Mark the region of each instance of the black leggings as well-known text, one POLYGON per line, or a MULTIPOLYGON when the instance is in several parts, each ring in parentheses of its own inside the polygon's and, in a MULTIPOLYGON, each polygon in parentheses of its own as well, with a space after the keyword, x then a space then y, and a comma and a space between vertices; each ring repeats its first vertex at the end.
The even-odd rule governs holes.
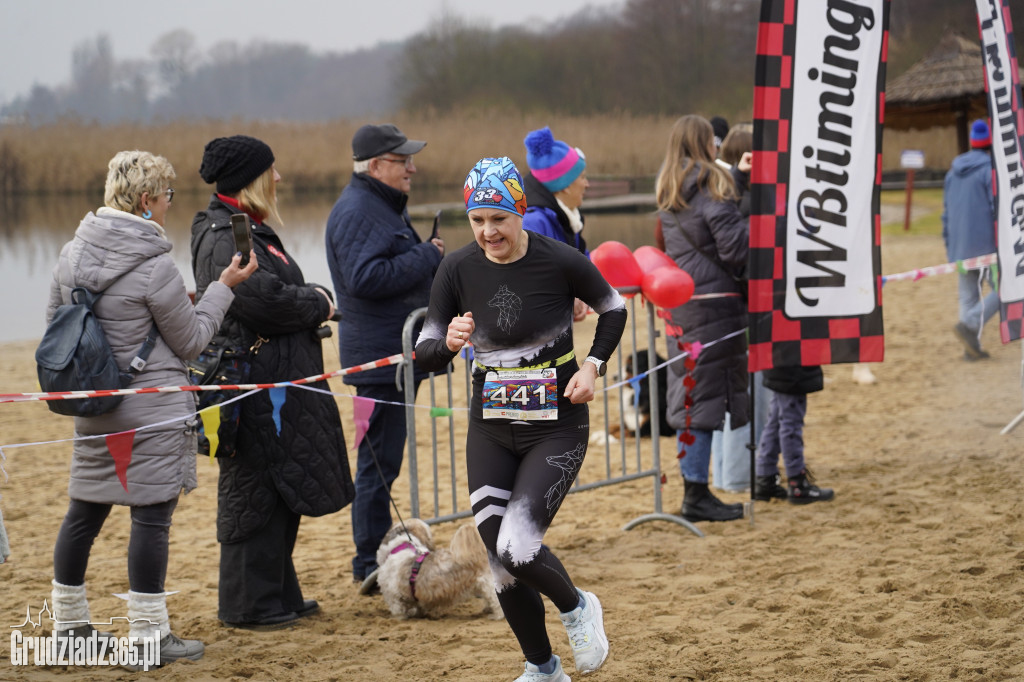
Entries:
POLYGON ((506 619, 517 638, 527 660, 538 665, 550 660, 552 650, 546 631, 542 595, 547 596, 562 613, 577 608, 579 596, 563 565, 542 541, 547 530, 581 468, 587 450, 589 431, 588 413, 584 412, 570 424, 494 424, 478 419, 472 420, 467 434, 467 466, 471 502, 476 524, 488 551, 498 597, 506 619))
MULTIPOLYGON (((165 502, 151 505, 129 507, 132 520, 128 550, 128 574, 130 590, 142 593, 162 593, 167 570, 169 535, 172 515, 178 500, 175 498, 165 502)), ((110 512, 112 505, 88 502, 72 499, 58 535, 54 551, 54 579, 62 585, 75 586, 84 584, 87 567, 92 546, 110 512)))

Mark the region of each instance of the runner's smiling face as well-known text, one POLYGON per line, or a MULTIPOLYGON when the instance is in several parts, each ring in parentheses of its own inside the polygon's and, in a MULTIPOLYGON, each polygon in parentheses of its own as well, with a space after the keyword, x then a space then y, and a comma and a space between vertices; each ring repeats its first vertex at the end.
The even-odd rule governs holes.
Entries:
POLYGON ((487 258, 495 262, 502 263, 512 262, 523 256, 521 247, 525 241, 522 225, 522 217, 504 210, 487 208, 478 208, 469 211, 468 216, 476 242, 484 251, 487 258))

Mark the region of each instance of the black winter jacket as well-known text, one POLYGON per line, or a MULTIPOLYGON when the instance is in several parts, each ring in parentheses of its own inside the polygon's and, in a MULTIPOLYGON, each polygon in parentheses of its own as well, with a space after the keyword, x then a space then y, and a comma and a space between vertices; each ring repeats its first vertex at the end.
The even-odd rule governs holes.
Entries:
POLYGON ((778 393, 797 395, 803 395, 823 390, 823 372, 820 366, 792 366, 774 368, 763 371, 763 382, 765 387, 778 393))
MULTIPOLYGON (((748 258, 749 224, 734 201, 714 201, 704 186, 698 186, 696 169, 684 182, 682 191, 689 208, 679 212, 659 212, 667 253, 694 280, 695 294, 716 293, 740 293, 740 288, 732 276, 744 276, 748 258), (696 251, 679 230, 683 230, 704 253, 716 255, 729 272, 696 251)), ((749 422, 749 403, 746 361, 747 341, 745 332, 702 350, 693 373, 696 384, 692 390, 691 427, 712 431, 722 427, 726 411, 730 412, 732 429, 742 426, 749 422)), ((668 337, 668 350, 671 357, 681 352, 675 342, 707 344, 747 326, 746 302, 740 295, 691 301, 671 311, 672 324, 682 328, 683 338, 668 337)), ((687 413, 685 408, 684 363, 680 361, 669 365, 667 422, 677 429, 685 429, 687 413)))
MULTIPOLYGON (((237 542, 253 536, 267 523, 279 495, 294 513, 317 517, 340 510, 354 498, 354 491, 339 412, 332 396, 290 386, 283 390, 284 403, 275 407, 271 391, 261 391, 242 401, 236 454, 219 460, 217 535, 221 543, 237 542)), ((220 331, 240 347, 251 347, 258 336, 266 339, 251 358, 249 383, 269 383, 323 374, 322 342, 313 334, 330 312, 327 300, 304 280, 301 270, 272 229, 265 224, 253 227, 253 241, 259 268, 247 281, 234 288, 235 297, 220 331)), ((197 301, 230 261, 235 251, 229 216, 236 211, 214 195, 207 209, 198 213, 193 221, 191 243, 197 301)), ((330 390, 326 381, 311 386, 330 390)))
MULTIPOLYGON (((406 209, 407 195, 363 173, 356 173, 335 204, 328 219, 325 236, 327 257, 341 316, 339 339, 341 362, 344 367, 356 366, 402 352, 402 333, 406 319, 413 311, 427 306, 434 274, 441 260, 441 252, 431 243, 422 241, 411 225, 406 209)), ((345 375, 344 382, 348 384, 395 384, 396 366, 391 366, 345 375)), ((411 337, 415 343, 421 325, 417 325, 411 337)), ((417 371, 418 380, 427 377, 425 372, 417 371)))

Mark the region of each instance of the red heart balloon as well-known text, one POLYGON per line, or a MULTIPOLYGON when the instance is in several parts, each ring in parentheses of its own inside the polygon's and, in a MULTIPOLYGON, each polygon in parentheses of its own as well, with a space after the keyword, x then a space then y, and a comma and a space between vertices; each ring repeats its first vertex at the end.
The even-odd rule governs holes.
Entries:
POLYGON ((682 305, 690 299, 694 291, 694 284, 690 275, 673 264, 672 267, 661 267, 644 275, 642 285, 643 295, 656 306, 664 308, 674 308, 682 305))
POLYGON ((646 274, 652 272, 661 267, 678 267, 674 260, 664 252, 653 246, 647 245, 638 247, 633 253, 642 271, 646 274))
POLYGON ((643 280, 643 273, 633 254, 626 245, 616 241, 606 241, 591 251, 591 260, 612 287, 640 287, 643 280))

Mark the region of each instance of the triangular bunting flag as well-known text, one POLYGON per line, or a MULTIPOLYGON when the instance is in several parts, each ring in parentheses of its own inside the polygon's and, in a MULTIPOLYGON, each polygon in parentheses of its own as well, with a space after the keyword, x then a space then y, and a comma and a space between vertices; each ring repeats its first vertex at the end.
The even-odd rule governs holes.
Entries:
POLYGON ((371 399, 355 396, 353 399, 353 409, 356 431, 354 449, 358 448, 369 427, 369 421, 375 406, 375 402, 371 399))
POLYGON ((127 473, 128 467, 131 461, 133 441, 134 440, 135 430, 106 435, 105 441, 115 463, 115 470, 118 478, 126 492, 128 492, 127 479, 127 473))
POLYGON ((281 432, 281 419, 280 414, 287 397, 286 391, 286 387, 277 387, 269 389, 269 395, 273 408, 273 420, 276 427, 277 435, 280 436, 281 432))
POLYGON ((218 435, 221 419, 220 404, 206 408, 199 413, 202 420, 203 427, 203 431, 209 443, 209 456, 212 463, 219 444, 219 435, 218 435))

